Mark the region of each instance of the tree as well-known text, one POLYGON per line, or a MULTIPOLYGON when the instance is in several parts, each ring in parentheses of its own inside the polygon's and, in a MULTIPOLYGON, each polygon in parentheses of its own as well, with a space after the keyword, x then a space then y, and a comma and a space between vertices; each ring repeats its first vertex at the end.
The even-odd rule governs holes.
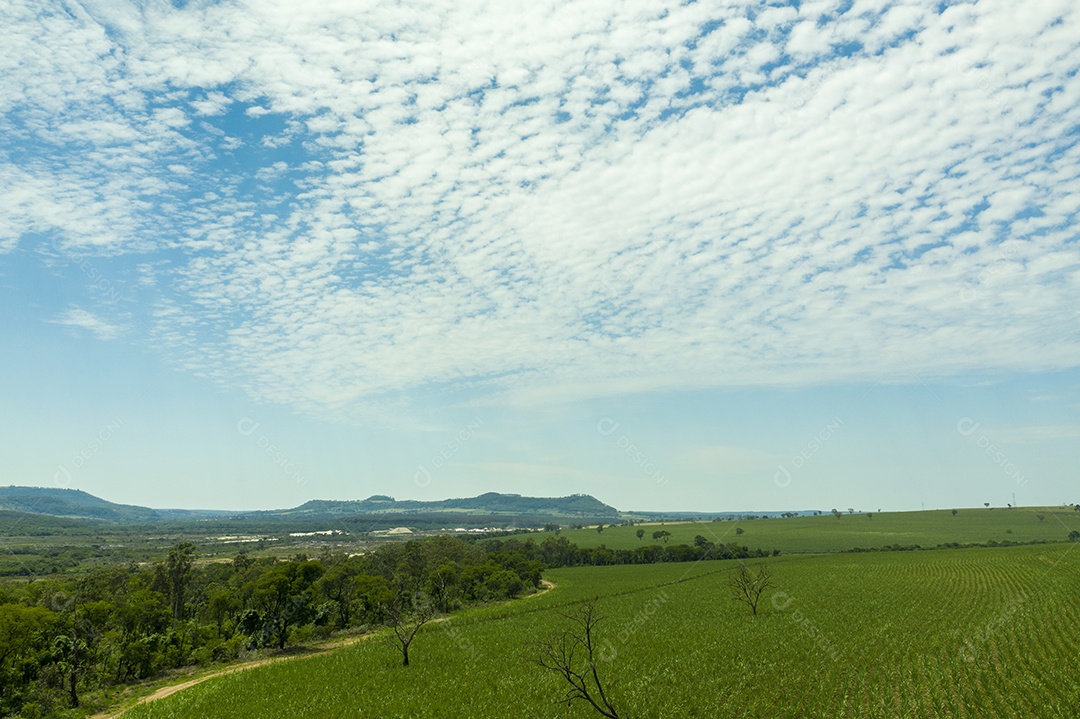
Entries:
POLYGON ((1040 513, 1036 515, 1039 522, 1043 522, 1045 519, 1045 515, 1040 513))
POLYGON ((873 518, 873 513, 867 512, 866 515, 868 518, 868 519, 872 520, 873 518))
POLYGON ((313 584, 322 575, 323 567, 317 560, 309 561, 292 561, 281 564, 264 573, 249 587, 253 601, 261 609, 264 622, 262 633, 263 644, 273 636, 279 649, 283 651, 291 626, 302 624, 310 618, 313 604, 313 584))
POLYGON ((459 592, 459 578, 462 572, 457 562, 453 561, 447 561, 429 574, 426 587, 439 612, 448 612, 452 610, 459 592))
POLYGON ((641 528, 638 528, 635 533, 638 539, 640 540, 644 537, 645 533, 645 530, 641 528))
POLYGON ((671 533, 666 530, 660 530, 652 532, 652 538, 655 540, 662 540, 666 544, 671 536, 671 533))
POLYGON ((340 629, 350 626, 352 615, 351 611, 355 592, 358 586, 358 577, 362 571, 361 557, 350 557, 344 561, 334 565, 319 579, 318 586, 323 595, 337 607, 337 625, 340 629))
POLYGON ((435 618, 436 614, 434 603, 425 595, 417 593, 409 597, 400 594, 386 609, 386 623, 392 630, 393 639, 400 649, 403 659, 403 666, 409 666, 409 651, 411 644, 422 626, 435 618))
POLYGON ((570 627, 539 645, 536 656, 530 660, 538 665, 561 676, 570 687, 561 699, 569 706, 576 701, 584 701, 593 707, 600 715, 609 719, 619 719, 620 715, 609 700, 598 671, 599 649, 596 634, 596 626, 600 619, 594 598, 581 607, 577 612, 559 614, 571 622, 570 627))
POLYGON ((988 508, 990 507, 990 503, 988 502, 984 502, 984 507, 988 508))
POLYGON ((83 673, 83 669, 80 654, 85 652, 87 648, 86 643, 74 634, 70 637, 63 635, 58 635, 53 642, 51 658, 62 676, 67 675, 69 686, 69 699, 71 708, 78 708, 80 704, 77 689, 79 675, 83 673))
POLYGON ((27 684, 24 667, 29 663, 34 662, 40 650, 43 636, 55 621, 55 614, 42 607, 31 607, 13 603, 0 603, 0 715, 9 716, 4 705, 18 707, 21 702, 19 701, 18 688, 27 684))
POLYGON ((956 509, 952 509, 951 512, 952 516, 956 516, 958 514, 958 510, 956 509))
POLYGON ((741 562, 729 580, 729 585, 732 590, 733 599, 748 605, 753 615, 757 615, 757 607, 761 596, 767 587, 771 585, 771 573, 764 561, 760 564, 756 574, 751 571, 745 562, 741 562))
POLYGON ((596 528, 596 530, 598 534, 602 534, 604 527, 603 523, 599 523, 596 528))
POLYGON ((219 587, 211 591, 207 600, 207 611, 216 624, 218 636, 223 634, 223 624, 226 617, 240 610, 242 605, 240 600, 229 588, 219 587))
POLYGON ((745 530, 741 527, 736 527, 735 531, 736 535, 741 535, 743 534, 745 530))
POLYGON ((840 519, 842 515, 840 511, 835 508, 831 509, 831 513, 835 518, 839 520, 840 519))
POLYGON ((86 623, 80 615, 79 590, 77 589, 71 608, 71 636, 60 634, 53 639, 51 658, 62 676, 67 675, 68 681, 69 700, 71 708, 78 708, 80 704, 77 688, 79 676, 84 674, 93 663, 89 645, 86 640, 86 631, 81 625, 86 623))
POLYGON ((183 618, 185 601, 187 589, 191 581, 194 552, 194 543, 184 541, 171 548, 163 567, 164 579, 174 619, 179 620, 183 618))
POLYGON ((1074 530, 1069 533, 1069 539, 1073 541, 1080 541, 1080 531, 1074 530))

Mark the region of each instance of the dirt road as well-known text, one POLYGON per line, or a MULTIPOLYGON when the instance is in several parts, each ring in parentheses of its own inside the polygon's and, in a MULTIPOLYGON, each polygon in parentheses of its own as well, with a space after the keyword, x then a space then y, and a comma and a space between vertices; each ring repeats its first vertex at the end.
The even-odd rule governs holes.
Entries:
MULTIPOLYGON (((94 715, 91 719, 116 719, 135 706, 169 696, 211 679, 225 675, 266 665, 273 662, 299 660, 321 655, 328 651, 358 643, 378 634, 374 632, 361 635, 349 637, 312 648, 302 654, 288 655, 271 657, 226 667, 183 682, 162 687, 150 694, 140 698, 132 704, 94 715)), ((547 580, 540 580, 543 589, 525 598, 536 597, 554 588, 555 584, 547 580)), ((441 621, 446 618, 441 618, 434 621, 441 621)))

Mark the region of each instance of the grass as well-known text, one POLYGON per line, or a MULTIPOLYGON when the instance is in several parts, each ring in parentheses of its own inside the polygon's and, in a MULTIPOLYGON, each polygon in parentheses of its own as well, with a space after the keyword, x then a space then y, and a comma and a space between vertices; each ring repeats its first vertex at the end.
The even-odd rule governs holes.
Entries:
POLYGON ((559 678, 526 661, 530 645, 567 625, 557 612, 598 594, 605 653, 599 671, 609 679, 609 697, 626 717, 717 716, 755 718, 1015 717, 1072 718, 1080 701, 1080 679, 1072 668, 1080 643, 1080 544, 912 552, 781 556, 770 560, 775 586, 767 591, 758 618, 730 598, 727 581, 734 562, 574 568, 546 572, 557 588, 537 597, 464 613, 426 628, 413 646, 413 665, 404 669, 394 648, 376 639, 301 661, 287 661, 218 678, 125 713, 125 719, 271 717, 589 717, 591 709, 555 704, 563 689, 559 678))
POLYGON ((838 520, 830 515, 743 521, 672 523, 606 527, 600 535, 594 529, 564 530, 559 534, 582 547, 606 546, 613 549, 629 549, 657 542, 651 538, 654 531, 663 530, 671 532, 670 544, 692 544, 695 536, 701 535, 714 542, 733 542, 753 548, 778 549, 784 552, 830 552, 848 550, 856 547, 875 548, 898 544, 931 547, 951 542, 983 544, 989 541, 1066 541, 1070 531, 1080 530, 1080 513, 1068 508, 1041 508, 991 509, 960 509, 954 517, 950 510, 910 512, 874 513, 872 519, 863 514, 843 514, 838 520), (637 529, 645 529, 644 538, 639 540, 635 533, 637 529), (743 528, 743 534, 736 534, 736 528, 743 528))

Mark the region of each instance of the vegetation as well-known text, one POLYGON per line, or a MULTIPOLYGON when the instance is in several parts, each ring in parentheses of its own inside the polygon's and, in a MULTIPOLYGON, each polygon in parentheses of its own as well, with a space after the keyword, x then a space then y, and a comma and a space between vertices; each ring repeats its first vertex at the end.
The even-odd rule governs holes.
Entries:
MULTIPOLYGON (((644 545, 636 544, 631 548, 610 549, 603 545, 595 547, 579 547, 564 536, 559 537, 549 536, 538 544, 531 539, 488 540, 483 544, 498 547, 505 547, 516 552, 525 552, 548 567, 560 567, 590 565, 601 566, 620 564, 650 564, 668 562, 685 562, 718 559, 748 558, 768 556, 769 552, 762 549, 752 549, 732 543, 718 544, 708 540, 702 535, 697 535, 690 544, 664 545, 644 545)), ((659 538, 666 542, 669 534, 659 538)))
MULTIPOLYGON (((723 540, 735 537, 733 522, 677 523, 651 527, 608 525, 600 536, 593 527, 488 539, 432 538, 391 543, 354 555, 325 546, 315 557, 302 552, 280 557, 254 552, 209 561, 198 542, 177 541, 147 564, 113 562, 47 578, 0 583, 0 709, 23 717, 84 716, 108 704, 122 687, 167 676, 170 672, 289 651, 291 646, 342 632, 380 632, 386 639, 223 677, 129 712, 132 717, 337 716, 458 716, 467 703, 472 717, 501 717, 543 708, 581 681, 598 708, 622 716, 1020 716, 1065 717, 1080 698, 1079 681, 1066 672, 1080 621, 1073 599, 1080 590, 1080 556, 1066 540, 1080 538, 1080 512, 1049 509, 878 514, 871 523, 858 514, 740 520, 757 549, 723 540), (522 659, 544 639, 561 638, 576 653, 548 655, 548 671, 522 659), (598 635, 594 613, 585 638, 575 620, 598 595, 605 617, 598 635), (878 551, 947 545, 976 538, 993 547, 914 552, 878 551), (559 586, 526 601, 500 603, 538 588, 543 576, 559 586), (744 570, 753 604, 729 601, 744 570), (1005 536, 1051 544, 1006 548, 1005 536), (764 574, 754 561, 771 556, 764 574), (765 542, 789 549, 780 557, 765 542), (731 668, 719 673, 710 657, 731 668)), ((580 695, 565 716, 599 711, 580 695)))
POLYGON ((409 648, 421 627, 433 619, 437 614, 434 604, 426 597, 415 595, 411 597, 399 597, 388 605, 387 612, 388 618, 387 623, 392 630, 392 637, 401 650, 403 661, 403 666, 409 666, 409 648))
POLYGON ((762 595, 771 584, 771 574, 766 564, 762 561, 756 573, 752 572, 745 562, 741 562, 732 574, 728 584, 732 590, 732 595, 735 600, 745 604, 750 608, 752 615, 756 616, 758 612, 758 606, 762 595))
POLYGON ((576 701, 585 702, 606 719, 620 719, 619 715, 605 692, 598 668, 600 649, 596 628, 600 619, 594 599, 581 606, 577 611, 559 614, 569 621, 571 627, 540 644, 535 661, 539 666, 560 676, 569 686, 562 698, 569 708, 576 701))
MULTIPOLYGON (((668 532, 670 544, 692 544, 698 534, 719 545, 736 541, 752 548, 775 549, 785 553, 849 551, 856 548, 877 549, 896 546, 934 548, 940 545, 985 545, 991 542, 1059 542, 1066 539, 1069 531, 1080 531, 1080 515, 1071 506, 1062 508, 1018 508, 995 511, 963 511, 955 518, 949 510, 932 510, 912 512, 876 513, 871 523, 863 515, 840 513, 838 520, 829 515, 745 520, 738 521, 669 523, 644 527, 646 539, 656 531, 668 532), (1045 514, 1045 521, 1038 521, 1037 514, 1045 514), (745 534, 738 535, 737 528, 745 528, 745 534)), ((571 542, 584 548, 604 546, 610 549, 631 549, 641 544, 635 533, 641 526, 609 525, 600 537, 592 530, 563 530, 562 535, 571 542)))
POLYGON ((398 515, 451 513, 475 513, 484 515, 574 517, 597 518, 617 518, 618 510, 588 495, 576 494, 558 498, 525 497, 517 494, 504 494, 489 492, 476 497, 448 499, 435 501, 397 500, 391 497, 378 495, 359 501, 336 501, 314 500, 294 509, 277 511, 272 514, 297 516, 307 514, 317 514, 325 516, 390 513, 398 515))
POLYGON ((295 508, 269 511, 232 512, 212 510, 162 510, 112 503, 76 489, 10 486, 0 488, 0 510, 15 513, 83 521, 99 528, 111 524, 160 524, 172 521, 211 520, 214 524, 236 522, 261 525, 315 521, 325 524, 345 519, 352 520, 393 517, 400 523, 407 517, 409 525, 420 522, 427 526, 446 526, 449 520, 461 522, 468 526, 476 526, 476 519, 482 519, 486 525, 526 517, 535 527, 539 518, 615 519, 619 511, 588 495, 578 494, 557 498, 524 497, 517 494, 486 493, 475 497, 432 501, 398 500, 381 494, 357 501, 313 500, 295 508))
MULTIPOLYGON (((735 716, 750 719, 794 719, 798 717, 1032 717, 1068 719, 1080 701, 1080 680, 1071 669, 1080 622, 1080 555, 1071 544, 918 552, 780 556, 769 561, 775 586, 766 591, 754 622, 736 602, 722 601, 734 561, 565 568, 544 573, 557 588, 525 601, 467 610, 451 621, 429 623, 419 631, 416 663, 405 670, 396 651, 380 642, 366 642, 301 661, 287 661, 221 677, 127 712, 124 719, 161 719, 325 716, 460 717, 464 706, 475 719, 503 719, 509 716, 596 716, 592 707, 553 708, 553 698, 566 695, 568 680, 523 658, 535 654, 536 643, 573 629, 565 615, 578 613, 597 595, 605 617, 593 639, 604 694, 622 717, 735 716)), ((578 652, 576 670, 581 674, 587 652, 578 652)))
POLYGON ((301 554, 287 561, 238 555, 230 562, 195 563, 195 546, 186 542, 174 546, 163 561, 144 567, 131 564, 100 569, 80 577, 39 580, 0 589, 0 716, 54 714, 66 707, 80 707, 85 692, 100 694, 113 687, 153 677, 169 669, 229 660, 267 646, 282 651, 290 641, 357 627, 390 625, 401 639, 404 660, 419 628, 436 614, 472 604, 513 598, 539 587, 542 565, 520 550, 505 544, 478 545, 459 539, 444 537, 384 546, 362 557, 330 553, 313 560, 301 554))

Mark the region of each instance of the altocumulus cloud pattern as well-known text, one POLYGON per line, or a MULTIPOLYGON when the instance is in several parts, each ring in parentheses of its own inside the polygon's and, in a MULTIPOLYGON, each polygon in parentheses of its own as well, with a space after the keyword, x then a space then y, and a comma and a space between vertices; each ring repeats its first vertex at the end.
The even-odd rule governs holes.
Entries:
POLYGON ((739 2, 328 2, 15 2, 0 10, 0 254, 29 256, 40 265, 78 261, 100 291, 92 300, 55 307, 50 321, 160 348, 180 366, 302 411, 340 413, 400 393, 464 386, 479 397, 566 400, 633 391, 877 379, 899 366, 923 376, 1065 368, 1077 364, 1080 251, 1077 242, 1080 6, 1071 0, 953 2, 821 1, 771 5, 739 2))

